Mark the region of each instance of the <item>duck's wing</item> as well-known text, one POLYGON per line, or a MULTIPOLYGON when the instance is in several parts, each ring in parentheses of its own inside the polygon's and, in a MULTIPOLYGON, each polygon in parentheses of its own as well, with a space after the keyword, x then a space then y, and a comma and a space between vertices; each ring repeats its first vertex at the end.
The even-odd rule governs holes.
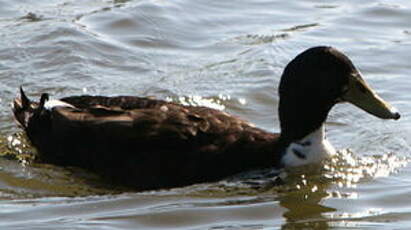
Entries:
MULTIPOLYGON (((80 106, 69 100, 64 100, 76 107, 57 107, 52 110, 53 131, 64 130, 65 134, 69 131, 73 133, 87 129, 90 135, 109 140, 128 140, 132 139, 134 144, 139 144, 139 148, 152 152, 169 147, 186 152, 208 152, 216 154, 222 152, 233 144, 252 142, 257 143, 272 140, 275 136, 257 128, 245 121, 221 111, 203 107, 184 106, 168 102, 143 98, 119 97, 115 98, 104 98, 103 102, 95 102, 80 106), (61 128, 66 126, 71 129, 61 128)), ((79 135, 67 135, 75 137, 79 135)))
MULTIPOLYGON (((121 139, 127 140, 132 139, 135 144, 140 144, 147 145, 149 140, 163 141, 163 147, 166 142, 174 143, 186 141, 195 136, 201 131, 209 131, 209 122, 181 107, 171 104, 164 103, 163 105, 159 104, 153 107, 133 108, 124 109, 119 105, 107 107, 101 104, 96 104, 86 108, 55 107, 51 112, 52 115, 53 129, 58 130, 64 130, 60 127, 68 126, 72 132, 87 129, 89 133, 100 138, 112 140, 121 139)), ((154 144, 153 148, 161 147, 154 144)), ((66 133, 69 130, 64 129, 66 133)))

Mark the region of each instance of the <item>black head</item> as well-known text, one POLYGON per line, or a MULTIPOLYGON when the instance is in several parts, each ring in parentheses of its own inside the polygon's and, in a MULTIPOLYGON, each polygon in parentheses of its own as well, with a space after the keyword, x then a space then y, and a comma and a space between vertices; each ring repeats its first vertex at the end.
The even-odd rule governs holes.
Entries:
POLYGON ((346 55, 331 47, 315 47, 307 50, 295 57, 286 67, 282 76, 279 88, 280 101, 279 112, 281 127, 281 133, 282 139, 291 141, 300 139, 319 128, 325 120, 331 108, 338 102, 350 102, 368 112, 379 117, 384 118, 399 119, 399 114, 390 106, 375 94, 362 78, 360 73, 346 55))

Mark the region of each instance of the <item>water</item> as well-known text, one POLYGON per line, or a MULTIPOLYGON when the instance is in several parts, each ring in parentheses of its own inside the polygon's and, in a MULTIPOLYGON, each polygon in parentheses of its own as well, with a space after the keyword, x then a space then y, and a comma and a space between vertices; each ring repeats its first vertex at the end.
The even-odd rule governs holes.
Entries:
POLYGON ((408 0, 336 1, 257 1, 141 0, 131 1, 88 0, 14 1, 0 0, 0 7, 0 164, 0 229, 279 229, 402 229, 408 229, 411 224, 411 168, 409 164, 411 144, 411 119, 409 64, 411 46, 411 4, 408 0), (338 105, 332 112, 328 122, 328 136, 336 148, 341 150, 338 156, 326 163, 321 170, 302 168, 290 173, 288 182, 281 186, 271 186, 267 178, 253 179, 233 179, 175 189, 139 193, 106 186, 94 176, 81 170, 42 164, 28 164, 22 156, 17 161, 14 156, 33 151, 24 141, 12 119, 9 104, 16 94, 18 86, 23 85, 31 97, 37 97, 43 92, 49 92, 54 98, 77 94, 131 95, 154 96, 187 104, 204 105, 224 110, 242 117, 269 131, 279 131, 277 111, 278 101, 277 88, 282 70, 288 61, 304 49, 317 45, 332 45, 345 52, 355 63, 370 84, 381 96, 399 109, 402 115, 400 121, 381 121, 350 105, 338 105))

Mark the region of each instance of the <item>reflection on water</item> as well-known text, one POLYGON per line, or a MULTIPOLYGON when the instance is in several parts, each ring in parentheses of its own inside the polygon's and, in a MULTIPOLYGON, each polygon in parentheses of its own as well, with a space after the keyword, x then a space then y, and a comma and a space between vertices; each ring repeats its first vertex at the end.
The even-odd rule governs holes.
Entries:
MULTIPOLYGON (((373 216, 380 214, 379 209, 371 208, 364 211, 353 213, 340 211, 335 208, 327 206, 324 202, 328 199, 351 200, 355 200, 359 199, 359 193, 349 190, 354 188, 362 182, 369 181, 378 177, 387 177, 396 172, 401 168, 407 165, 410 159, 403 157, 398 157, 393 154, 389 154, 381 156, 366 156, 360 157, 347 149, 336 152, 336 156, 326 162, 318 175, 312 172, 316 171, 318 172, 320 168, 302 169, 300 173, 293 170, 292 175, 295 184, 296 190, 287 193, 283 196, 280 196, 280 204, 289 210, 283 214, 289 222, 283 227, 306 227, 318 229, 326 229, 329 225, 327 219, 338 220, 344 220, 352 218, 359 218, 373 216)), ((349 225, 335 223, 330 226, 339 227, 348 227, 349 225)))

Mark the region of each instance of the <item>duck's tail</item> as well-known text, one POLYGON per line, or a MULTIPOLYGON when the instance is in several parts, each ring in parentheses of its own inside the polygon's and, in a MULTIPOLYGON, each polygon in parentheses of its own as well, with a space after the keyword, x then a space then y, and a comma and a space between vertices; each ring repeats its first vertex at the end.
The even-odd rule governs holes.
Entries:
POLYGON ((47 100, 48 100, 49 96, 45 93, 41 95, 40 102, 32 102, 26 95, 22 87, 20 87, 20 97, 16 97, 13 102, 12 105, 12 110, 14 114, 14 117, 17 122, 24 130, 28 129, 31 123, 44 109, 44 105, 47 100))

